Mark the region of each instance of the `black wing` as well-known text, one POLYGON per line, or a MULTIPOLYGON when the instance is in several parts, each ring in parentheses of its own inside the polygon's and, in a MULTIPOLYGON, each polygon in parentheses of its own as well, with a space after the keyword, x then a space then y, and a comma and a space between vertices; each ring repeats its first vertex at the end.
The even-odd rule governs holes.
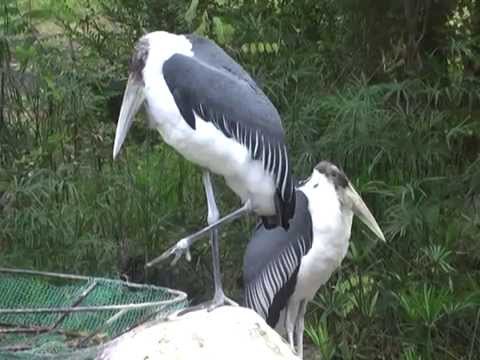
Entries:
POLYGON ((262 91, 248 73, 220 47, 215 42, 195 34, 185 35, 192 44, 192 49, 195 58, 207 64, 210 64, 216 68, 225 70, 237 77, 247 82, 257 92, 265 96, 262 91))
POLYGON ((302 192, 296 190, 296 205, 294 217, 290 223, 290 227, 288 231, 278 227, 269 231, 262 226, 257 228, 249 243, 245 254, 243 266, 244 294, 244 305, 254 310, 265 319, 270 326, 274 328, 278 321, 281 310, 286 307, 289 298, 295 289, 298 271, 302 257, 307 254, 311 247, 313 238, 311 217, 308 208, 308 200, 302 192))
POLYGON ((240 66, 222 56, 217 57, 223 60, 211 60, 216 49, 221 49, 217 47, 211 50, 208 57, 203 53, 204 60, 194 57, 190 57, 178 54, 174 55, 163 64, 163 74, 166 82, 184 119, 195 130, 195 114, 212 123, 228 137, 233 138, 247 148, 253 159, 262 161, 264 169, 273 176, 277 190, 276 204, 277 208, 277 216, 273 218, 264 218, 264 224, 269 228, 278 225, 288 228, 288 222, 293 216, 295 205, 294 188, 281 120, 275 107, 240 66), (233 68, 232 63, 236 64, 233 68))

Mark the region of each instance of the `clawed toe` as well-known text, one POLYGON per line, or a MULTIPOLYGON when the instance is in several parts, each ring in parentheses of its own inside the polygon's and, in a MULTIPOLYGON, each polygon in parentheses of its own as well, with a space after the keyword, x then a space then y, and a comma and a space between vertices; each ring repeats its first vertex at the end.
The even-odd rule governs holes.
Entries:
POLYGON ((235 306, 239 306, 236 302, 229 298, 225 296, 223 292, 220 293, 215 295, 213 299, 210 302, 210 303, 207 308, 208 311, 212 311, 217 308, 223 306, 228 305, 235 306))
POLYGON ((190 248, 191 245, 189 241, 185 239, 182 239, 158 257, 147 263, 145 267, 150 267, 159 262, 164 261, 173 255, 173 258, 170 264, 172 266, 176 265, 183 255, 188 260, 186 261, 191 261, 191 257, 190 248))
POLYGON ((183 316, 193 311, 206 310, 209 312, 214 310, 219 307, 228 305, 233 306, 239 306, 236 302, 229 298, 224 295, 218 295, 213 299, 194 306, 189 307, 185 309, 178 311, 174 316, 177 317, 183 316))

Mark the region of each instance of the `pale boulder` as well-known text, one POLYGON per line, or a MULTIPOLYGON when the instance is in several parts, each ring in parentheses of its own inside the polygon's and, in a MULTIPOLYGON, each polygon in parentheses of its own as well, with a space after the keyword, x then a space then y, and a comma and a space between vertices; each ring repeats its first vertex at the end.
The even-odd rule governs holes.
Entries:
POLYGON ((288 344, 253 311, 242 307, 224 306, 209 312, 205 310, 196 311, 164 321, 156 321, 145 324, 132 330, 106 345, 102 352, 98 355, 97 359, 108 360, 174 360, 214 360, 218 359, 241 360, 299 360, 291 351, 288 344))

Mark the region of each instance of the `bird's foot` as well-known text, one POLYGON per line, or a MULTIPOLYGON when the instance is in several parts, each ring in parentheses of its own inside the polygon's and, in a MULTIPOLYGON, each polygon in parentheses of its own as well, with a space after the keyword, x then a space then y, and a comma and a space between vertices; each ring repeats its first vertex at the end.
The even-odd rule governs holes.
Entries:
POLYGON ((229 298, 224 295, 223 290, 215 295, 213 299, 199 304, 194 306, 189 307, 180 311, 175 314, 175 317, 183 316, 193 311, 206 310, 209 312, 214 310, 219 307, 226 305, 235 306, 239 306, 236 302, 229 298))
POLYGON ((146 264, 147 268, 155 264, 155 263, 163 261, 172 256, 173 256, 173 260, 171 262, 171 266, 174 266, 183 255, 188 260, 186 261, 191 261, 191 256, 190 249, 191 243, 188 238, 186 238, 179 241, 173 246, 171 247, 158 257, 146 264))
POLYGON ((222 290, 218 290, 215 294, 213 299, 210 301, 206 303, 208 311, 212 311, 217 308, 225 305, 238 306, 238 304, 234 301, 226 296, 222 290))

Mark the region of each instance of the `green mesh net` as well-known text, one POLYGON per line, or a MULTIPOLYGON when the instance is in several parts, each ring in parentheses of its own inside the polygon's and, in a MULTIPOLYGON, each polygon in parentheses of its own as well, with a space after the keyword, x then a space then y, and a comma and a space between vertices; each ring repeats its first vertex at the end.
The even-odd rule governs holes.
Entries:
POLYGON ((163 318, 187 305, 186 296, 183 292, 155 286, 134 284, 102 278, 91 278, 79 276, 0 268, 0 359, 93 359, 102 345, 145 321, 155 318, 163 318))

